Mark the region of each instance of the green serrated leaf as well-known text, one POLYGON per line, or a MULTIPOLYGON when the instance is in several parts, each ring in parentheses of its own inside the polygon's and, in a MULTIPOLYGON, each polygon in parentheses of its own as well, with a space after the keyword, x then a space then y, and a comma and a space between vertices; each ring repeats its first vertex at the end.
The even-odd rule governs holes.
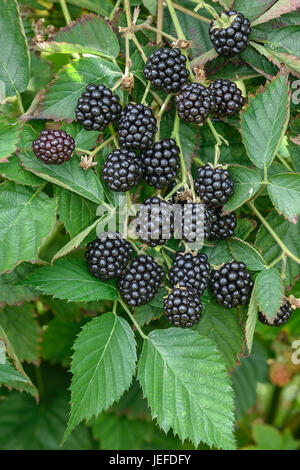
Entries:
POLYGON ((260 172, 256 169, 252 169, 244 167, 238 166, 231 166, 230 169, 230 174, 234 182, 235 186, 235 190, 234 194, 225 205, 224 208, 227 211, 231 211, 235 210, 244 204, 248 200, 254 196, 260 188, 262 184, 262 180, 260 172))
POLYGON ((0 186, 0 238, 2 255, 0 261, 0 272, 7 271, 13 268, 22 261, 32 261, 36 260, 39 249, 44 239, 49 233, 55 221, 56 203, 56 199, 51 199, 44 193, 39 190, 34 190, 28 187, 17 185, 11 182, 7 182, 0 186))
POLYGON ((254 285, 251 296, 248 308, 247 317, 245 328, 245 335, 246 343, 248 351, 248 354, 250 354, 252 350, 255 328, 257 320, 258 306, 257 302, 256 289, 256 285, 254 285))
MULTIPOLYGON (((268 223, 278 236, 291 251, 293 253, 297 256, 299 256, 300 250, 300 221, 296 224, 292 224, 281 216, 274 210, 266 217, 268 223)), ((282 252, 281 248, 274 242, 274 238, 270 235, 267 229, 262 225, 258 232, 255 245, 267 262, 270 263, 278 258, 282 252)), ((286 285, 291 285, 295 283, 295 280, 300 273, 300 266, 287 256, 285 267, 285 275, 286 285)), ((276 267, 280 272, 282 268, 282 260, 276 264, 276 267)))
POLYGON ((57 120, 74 120, 75 116, 75 108, 78 100, 88 84, 92 83, 97 84, 101 83, 111 88, 122 75, 121 69, 116 65, 106 60, 100 58, 88 57, 75 60, 60 70, 55 81, 51 84, 44 97, 42 105, 42 110, 39 114, 40 117, 57 120))
POLYGON ((232 449, 236 447, 233 436, 233 398, 229 380, 223 360, 210 340, 202 337, 195 332, 172 328, 165 330, 153 330, 144 344, 138 368, 138 377, 141 383, 144 395, 148 400, 153 418, 157 418, 159 424, 166 433, 170 428, 183 440, 188 438, 197 446, 201 440, 209 445, 224 449, 232 449), (218 402, 218 408, 214 404, 218 402))
POLYGON ((104 283, 97 279, 89 273, 85 262, 77 259, 69 259, 66 258, 56 261, 52 266, 46 266, 38 270, 21 283, 23 285, 31 286, 44 293, 63 300, 85 302, 101 300, 114 300, 118 298, 118 294, 117 290, 112 283, 104 283))
POLYGON ((102 411, 107 409, 129 388, 135 368, 136 358, 136 344, 134 335, 128 323, 123 318, 110 313, 108 313, 100 317, 94 319, 85 325, 74 344, 75 352, 73 358, 71 370, 73 377, 71 387, 71 415, 65 435, 65 439, 77 424, 84 419, 89 420, 93 417, 99 415, 102 411))
POLYGON ((0 29, 1 33, 0 38, 1 59, 0 64, 0 82, 4 87, 1 86, 1 90, 4 94, 4 97, 9 96, 13 96, 25 90, 26 90, 29 81, 30 73, 29 67, 30 65, 30 59, 26 37, 24 31, 19 9, 18 5, 16 0, 0 2, 0 29))
POLYGON ((27 379, 13 367, 9 361, 6 361, 5 365, 0 362, 0 386, 4 385, 11 388, 22 390, 22 385, 25 384, 29 385, 30 383, 29 379, 27 379))
POLYGON ((40 186, 45 183, 43 180, 32 173, 26 170, 22 167, 20 162, 17 156, 13 155, 4 162, 0 162, 0 174, 3 178, 25 185, 36 187, 40 186))
POLYGON ((26 303, 19 307, 13 306, 7 306, 0 311, 0 326, 5 332, 16 354, 21 361, 26 361, 31 362, 35 361, 38 357, 39 328, 34 315, 34 311, 32 305, 26 303))
POLYGON ((12 272, 8 273, 4 273, 0 275, 0 304, 5 303, 11 305, 15 304, 22 301, 35 299, 36 293, 33 289, 26 287, 17 285, 17 282, 22 280, 37 268, 30 263, 22 263, 15 268, 12 272))
POLYGON ((291 222, 295 222, 297 220, 297 216, 300 215, 300 174, 296 173, 282 173, 270 177, 270 183, 268 186, 268 192, 270 197, 278 212, 288 218, 291 222))
POLYGON ((265 23, 275 18, 278 18, 285 14, 293 11, 297 9, 300 5, 299 0, 278 0, 275 4, 262 15, 252 23, 252 27, 260 24, 265 23))
POLYGON ((248 17, 251 21, 252 20, 256 18, 259 17, 267 10, 277 1, 275 0, 252 0, 250 3, 249 0, 235 0, 234 3, 234 8, 235 10, 244 14, 247 19, 248 17))
MULTIPOLYGON (((0 117, 0 160, 4 159, 10 155, 15 151, 19 134, 21 127, 21 123, 17 121, 13 120, 6 120, 0 117)), ((2 174, 1 168, 3 168, 1 163, 0 170, 2 174)), ((0 67, 1 69, 1 62, 0 67)))
POLYGON ((91 14, 89 15, 83 16, 78 20, 72 23, 71 25, 61 29, 54 37, 51 41, 41 43, 39 47, 42 51, 51 52, 89 54, 98 55, 106 57, 117 57, 119 53, 119 44, 117 38, 112 29, 100 16, 91 14))
POLYGON ((289 104, 290 98, 287 83, 287 76, 280 75, 267 85, 265 89, 249 100, 249 104, 241 114, 241 122, 243 139, 249 157, 254 164, 259 168, 264 168, 270 166, 277 152, 283 137, 286 131, 289 118, 289 104))
POLYGON ((232 369, 243 351, 244 335, 238 314, 237 309, 233 309, 229 311, 222 307, 214 304, 209 304, 204 310, 203 315, 195 330, 202 336, 210 339, 215 343, 225 362, 228 370, 232 369))
POLYGON ((244 262, 247 266, 248 269, 255 271, 260 271, 266 268, 266 264, 263 258, 257 250, 250 244, 244 241, 234 237, 232 237, 228 242, 230 250, 234 258, 239 261, 244 262))
POLYGON ((274 268, 270 268, 264 270, 259 273, 257 277, 255 282, 256 296, 258 304, 260 309, 268 319, 271 323, 279 309, 283 298, 283 285, 281 277, 279 272, 274 268))
POLYGON ((247 357, 241 359, 241 364, 237 366, 231 375, 232 382, 236 399, 237 416, 239 420, 247 411, 251 407, 256 403, 257 384, 268 382, 268 377, 269 367, 267 363, 268 355, 263 346, 256 340, 254 340, 251 354, 247 357))

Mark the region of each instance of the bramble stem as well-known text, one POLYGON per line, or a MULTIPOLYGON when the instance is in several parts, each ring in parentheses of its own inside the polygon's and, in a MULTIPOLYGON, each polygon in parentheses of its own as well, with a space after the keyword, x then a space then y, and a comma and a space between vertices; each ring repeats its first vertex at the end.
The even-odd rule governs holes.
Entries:
POLYGON ((278 160, 291 172, 295 171, 292 168, 287 162, 284 157, 281 156, 279 152, 278 152, 276 156, 277 156, 278 160))
POLYGON ((143 339, 148 339, 148 338, 144 333, 138 324, 136 320, 130 310, 127 306, 123 300, 119 299, 119 302, 122 306, 130 318, 132 322, 135 326, 137 330, 143 339))
POLYGON ((156 44, 160 44, 162 40, 163 19, 164 13, 164 7, 163 0, 158 0, 157 5, 157 29, 156 40, 156 44))
POLYGON ((252 209, 255 214, 259 219, 280 247, 284 253, 292 259, 297 263, 300 264, 300 259, 295 255, 289 249, 282 241, 276 233, 262 215, 256 208, 252 202, 248 202, 248 206, 252 209))
POLYGON ((149 80, 142 99, 141 101, 141 104, 145 104, 146 103, 146 99, 148 95, 150 89, 151 83, 149 80))
POLYGON ((196 13, 192 11, 191 11, 184 7, 176 3, 173 3, 173 7, 178 10, 199 20, 210 24, 211 20, 196 13))
POLYGON ((118 140, 116 134, 116 133, 112 124, 109 125, 109 130, 111 134, 113 140, 116 147, 118 147, 118 140))
POLYGON ((187 173, 183 156, 182 150, 179 133, 180 121, 178 114, 176 113, 172 135, 173 138, 175 139, 176 143, 180 150, 180 155, 181 172, 182 184, 185 185, 187 184, 187 173))
POLYGON ((157 116, 157 124, 158 130, 157 134, 156 138, 157 137, 156 141, 158 141, 160 138, 160 129, 161 119, 164 112, 169 102, 172 97, 172 94, 169 94, 166 98, 162 105, 161 104, 160 110, 157 116))
POLYGON ((179 40, 180 39, 185 39, 185 36, 183 32, 180 24, 175 11, 173 4, 171 0, 166 0, 167 5, 169 10, 170 15, 176 31, 179 40))
POLYGON ((68 26, 70 24, 72 20, 68 10, 68 8, 65 0, 59 0, 60 2, 61 7, 65 20, 68 26))
POLYGON ((198 4, 195 8, 194 10, 195 12, 202 8, 206 9, 212 16, 214 19, 218 19, 219 17, 219 16, 215 10, 214 8, 209 5, 204 2, 206 1, 200 0, 196 0, 198 1, 190 0, 194 3, 196 3, 198 4))
POLYGON ((276 264, 281 261, 284 255, 282 252, 279 257, 276 258, 273 262, 269 264, 268 268, 271 268, 277 265, 276 264))
POLYGON ((117 1, 113 9, 110 14, 109 19, 109 21, 112 21, 114 17, 115 12, 119 9, 120 4, 122 0, 117 0, 117 1))
POLYGON ((118 88, 119 88, 119 87, 122 83, 122 78, 120 78, 111 89, 112 93, 113 92, 118 88))
POLYGON ((171 263, 167 256, 164 252, 162 248, 161 253, 168 268, 169 270, 171 267, 171 263))
POLYGON ((25 111, 24 110, 24 109, 21 96, 19 92, 17 92, 16 95, 17 99, 17 103, 20 114, 21 115, 23 115, 25 111))

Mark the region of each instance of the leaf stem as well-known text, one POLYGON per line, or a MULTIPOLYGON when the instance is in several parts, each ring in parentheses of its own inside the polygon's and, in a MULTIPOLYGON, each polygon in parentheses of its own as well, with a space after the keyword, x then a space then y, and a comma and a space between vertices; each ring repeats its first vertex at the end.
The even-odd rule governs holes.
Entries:
POLYGON ((166 0, 167 5, 169 10, 170 15, 176 31, 179 40, 180 39, 185 39, 185 36, 182 29, 176 14, 173 4, 171 0, 166 0))
POLYGON ((146 101, 146 99, 148 95, 150 89, 151 83, 149 80, 148 83, 144 93, 143 97, 141 101, 142 102, 140 103, 145 105, 146 101))
POLYGON ((158 0, 157 3, 157 25, 156 40, 156 44, 160 44, 162 41, 162 35, 163 23, 164 9, 164 5, 163 0, 158 0))
POLYGON ((168 269, 172 268, 171 267, 171 263, 169 259, 166 254, 165 254, 163 249, 162 248, 161 253, 162 255, 166 264, 168 269))
POLYGON ((256 208, 252 202, 248 202, 248 205, 253 211, 277 243, 285 254, 295 261, 296 263, 300 264, 300 259, 289 250, 289 249, 282 241, 276 233, 262 215, 256 208))
POLYGON ((190 0, 194 3, 195 3, 199 4, 195 7, 194 11, 197 11, 202 8, 206 9, 211 15, 214 19, 218 19, 219 17, 219 16, 215 10, 214 8, 207 4, 206 3, 205 1, 201 0, 196 0, 198 1, 192 0, 190 0))
POLYGON ((24 109, 21 96, 19 92, 16 92, 17 102, 18 108, 20 115, 23 115, 25 111, 24 110, 24 109))
POLYGON ((273 262, 268 265, 268 268, 271 268, 275 266, 281 261, 284 255, 285 254, 281 253, 280 256, 277 257, 273 262))
MULTIPOLYGON (((112 140, 113 140, 116 147, 118 148, 118 140, 116 134, 116 133, 112 124, 109 125, 109 130, 111 134, 112 138, 112 140)), ((99 149, 98 150, 99 152, 99 149)))
POLYGON ((114 17, 116 11, 119 9, 120 5, 120 4, 122 0, 117 0, 117 1, 113 9, 110 14, 109 19, 109 21, 112 21, 114 17))
POLYGON ((119 299, 119 302, 122 306, 130 318, 132 322, 143 339, 148 339, 148 338, 144 333, 137 322, 130 310, 127 306, 123 300, 119 299))
POLYGON ((285 158, 281 156, 279 152, 278 152, 276 156, 277 156, 278 160, 291 172, 295 171, 292 168, 287 162, 285 158))
POLYGON ((61 8, 67 25, 69 25, 70 24, 72 20, 70 15, 68 9, 66 2, 66 0, 59 0, 60 2, 61 8))
POLYGON ((161 120, 163 113, 164 113, 167 106, 169 102, 172 97, 172 94, 169 94, 166 98, 162 105, 161 104, 160 110, 157 116, 157 126, 158 130, 157 135, 157 142, 160 138, 160 128, 161 120))

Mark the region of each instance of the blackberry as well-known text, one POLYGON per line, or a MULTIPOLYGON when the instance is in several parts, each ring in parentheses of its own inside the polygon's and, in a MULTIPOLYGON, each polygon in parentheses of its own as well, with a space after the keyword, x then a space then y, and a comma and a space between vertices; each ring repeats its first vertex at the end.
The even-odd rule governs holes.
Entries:
POLYGON ((153 147, 142 152, 141 156, 143 168, 143 176, 148 184, 158 189, 162 188, 167 184, 175 177, 177 172, 180 167, 180 162, 179 155, 180 151, 174 139, 169 138, 155 143, 153 147))
POLYGON ((199 322, 203 308, 199 294, 193 289, 186 288, 174 288, 168 296, 164 301, 164 311, 168 319, 175 327, 188 328, 194 325, 199 322))
POLYGON ((143 206, 137 214, 138 222, 136 228, 136 233, 142 241, 152 247, 165 244, 173 235, 174 229, 174 220, 172 210, 172 204, 169 203, 158 197, 154 197, 144 200, 143 206))
POLYGON ((199 195, 203 202, 211 206, 223 206, 234 193, 234 183, 230 176, 229 172, 221 167, 211 168, 211 165, 206 165, 197 169, 197 177, 194 183, 196 195, 199 195))
POLYGON ((144 305, 154 298, 159 288, 164 275, 164 271, 159 264, 155 262, 152 256, 138 255, 129 267, 118 280, 118 288, 122 296, 129 305, 136 306, 144 305))
POLYGON ((62 164, 70 159, 72 155, 75 148, 75 142, 73 138, 63 130, 43 130, 39 136, 33 142, 33 150, 37 158, 41 160, 46 164, 55 164, 59 165, 62 164))
POLYGON ((161 48, 151 53, 149 56, 144 69, 144 74, 147 80, 149 80, 154 88, 161 90, 169 94, 172 93, 177 93, 186 82, 189 76, 189 72, 186 66, 186 57, 180 53, 180 49, 176 48, 172 49, 168 48, 161 48))
POLYGON ((211 83, 209 87, 209 91, 211 96, 211 111, 216 115, 222 117, 231 116, 239 113, 243 107, 245 103, 245 99, 242 95, 242 91, 239 89, 235 83, 229 80, 218 79, 217 81, 211 83))
POLYGON ((212 220, 212 213, 210 208, 204 204, 197 203, 193 202, 189 202, 182 205, 182 215, 181 224, 182 236, 183 240, 191 243, 203 240, 202 241, 209 238, 211 228, 212 220))
POLYGON ((222 215, 223 208, 222 207, 216 208, 212 210, 212 223, 209 240, 224 240, 229 238, 233 236, 237 224, 237 220, 236 216, 233 212, 228 214, 222 215))
POLYGON ((119 101, 119 95, 113 94, 111 90, 103 85, 88 84, 86 90, 79 99, 75 111, 77 122, 81 122, 86 130, 102 131, 111 123, 118 120, 122 108, 119 101))
POLYGON ((184 84, 179 94, 176 98, 176 105, 179 118, 188 122, 194 122, 198 124, 205 122, 208 117, 210 111, 211 105, 210 93, 208 89, 204 86, 198 83, 184 84))
POLYGON ((233 57, 246 49, 250 43, 251 28, 249 19, 245 18, 244 15, 233 10, 220 14, 218 19, 211 22, 209 31, 209 35, 215 49, 219 55, 227 57, 233 57))
POLYGON ((129 103, 123 110, 120 115, 119 124, 119 140, 120 146, 129 149, 141 149, 143 150, 153 146, 154 136, 157 131, 156 120, 151 109, 141 104, 135 104, 129 103))
POLYGON ((195 255, 191 253, 185 253, 177 252, 174 259, 173 264, 169 272, 169 278, 171 286, 173 287, 177 286, 190 288, 195 290, 201 295, 208 285, 210 276, 210 265, 207 256, 199 253, 195 255))
POLYGON ((218 304, 222 304, 225 308, 230 309, 240 305, 246 305, 250 299, 253 286, 253 282, 250 274, 246 269, 245 263, 233 261, 224 265, 218 270, 213 270, 211 275, 210 284, 212 292, 218 304))
POLYGON ((264 324, 264 325, 273 326, 279 327, 287 323, 291 316, 294 310, 291 304, 287 299, 282 306, 281 306, 279 311, 276 315, 273 321, 274 322, 271 322, 266 318, 262 312, 259 312, 259 316, 258 317, 260 322, 264 324))
POLYGON ((88 269, 97 279, 106 280, 119 277, 127 266, 133 251, 131 244, 121 237, 121 235, 117 232, 109 232, 105 233, 101 233, 97 239, 87 245, 87 249, 85 254, 88 265, 88 269))
POLYGON ((112 191, 122 191, 124 192, 129 190, 138 184, 142 176, 142 166, 141 161, 134 152, 126 149, 117 149, 109 154, 104 164, 102 174, 104 180, 112 191))

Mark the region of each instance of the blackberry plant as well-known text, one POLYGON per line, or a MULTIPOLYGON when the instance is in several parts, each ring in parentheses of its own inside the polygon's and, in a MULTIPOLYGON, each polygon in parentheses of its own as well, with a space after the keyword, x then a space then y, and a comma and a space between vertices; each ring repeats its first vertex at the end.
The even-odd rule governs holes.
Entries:
POLYGON ((0 450, 109 449, 111 464, 120 464, 121 450, 252 449, 299 450, 299 398, 293 393, 299 389, 300 226, 299 103, 299 1, 247 1, 108 0, 95 2, 84 0, 12 0, 0 2, 1 59, 0 67, 0 450))

